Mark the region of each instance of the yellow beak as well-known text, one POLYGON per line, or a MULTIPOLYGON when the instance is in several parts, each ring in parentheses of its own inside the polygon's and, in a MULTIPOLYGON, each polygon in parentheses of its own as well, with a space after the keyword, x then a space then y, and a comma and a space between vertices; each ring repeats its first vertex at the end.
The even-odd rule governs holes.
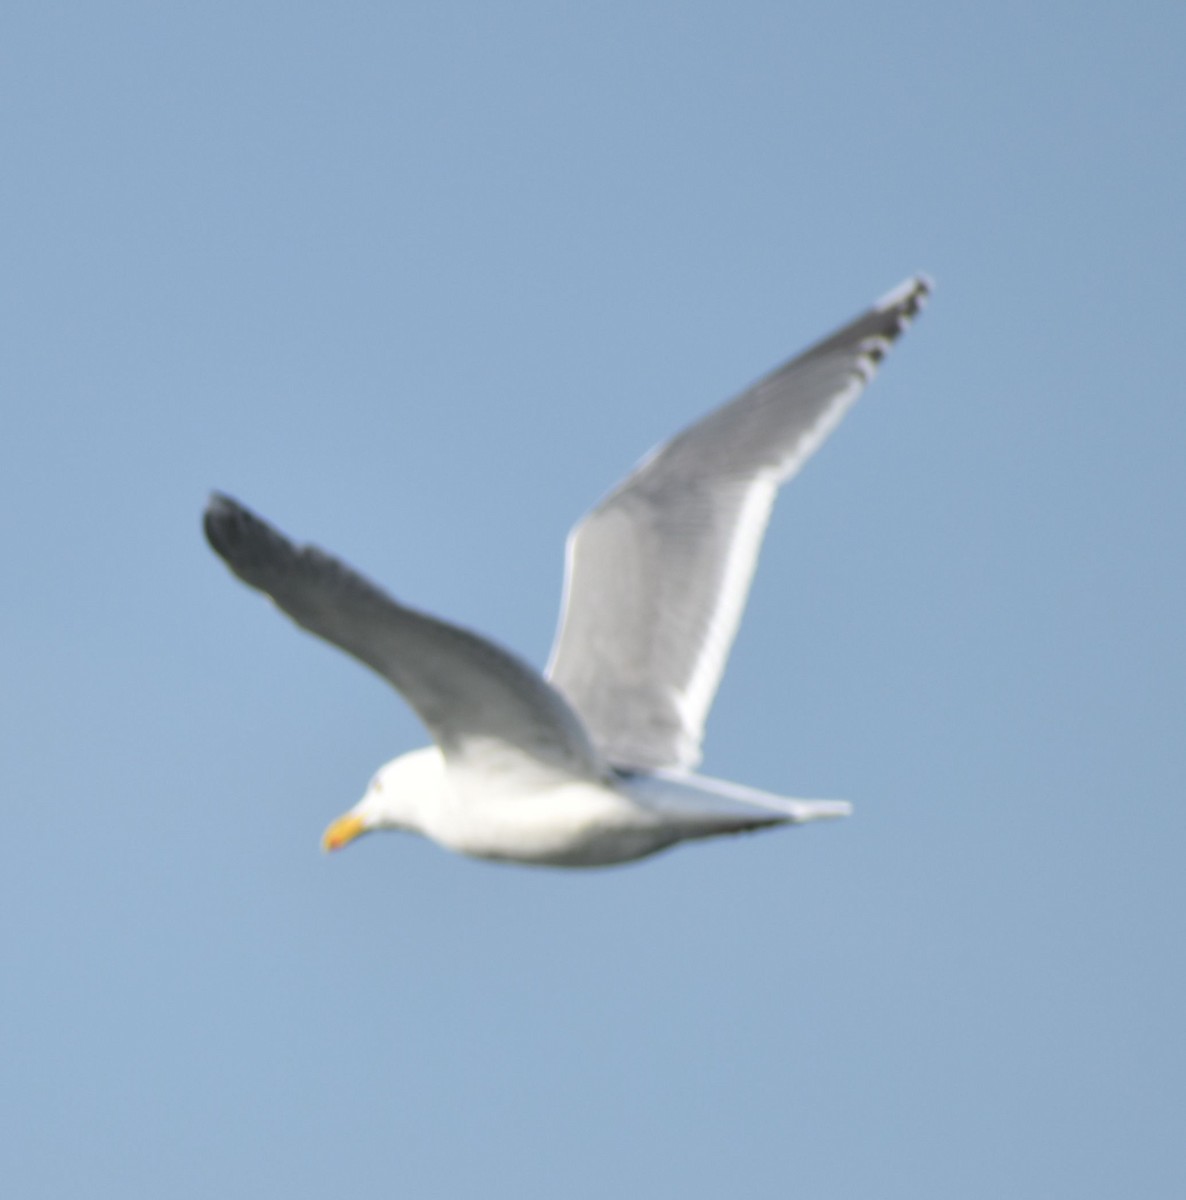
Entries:
POLYGON ((363 818, 353 814, 346 814, 333 821, 326 830, 322 839, 322 848, 326 851, 334 851, 343 847, 367 831, 363 818))

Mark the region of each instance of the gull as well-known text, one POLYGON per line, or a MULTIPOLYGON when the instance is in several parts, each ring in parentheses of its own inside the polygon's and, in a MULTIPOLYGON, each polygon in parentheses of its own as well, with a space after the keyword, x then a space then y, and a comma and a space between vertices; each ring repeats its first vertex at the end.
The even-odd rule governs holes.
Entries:
POLYGON ((311 545, 298 545, 223 493, 212 494, 203 519, 208 542, 240 579, 264 593, 297 624, 352 655, 392 684, 421 719, 434 744, 402 754, 377 770, 360 802, 328 826, 322 845, 332 851, 375 829, 418 833, 455 852, 490 860, 560 867, 606 866, 643 858, 681 842, 848 815, 845 801, 791 799, 698 774, 704 725, 739 624, 775 495, 835 428, 929 295, 930 281, 919 274, 890 291, 871 308, 654 450, 569 533, 560 627, 544 674, 485 637, 399 603, 344 563, 311 545))

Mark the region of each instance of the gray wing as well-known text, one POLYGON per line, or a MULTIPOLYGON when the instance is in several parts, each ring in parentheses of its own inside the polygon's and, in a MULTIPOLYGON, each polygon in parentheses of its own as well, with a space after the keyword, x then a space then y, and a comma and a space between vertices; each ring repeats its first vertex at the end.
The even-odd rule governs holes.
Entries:
POLYGON ((229 498, 215 493, 208 504, 203 523, 209 543, 243 581, 267 594, 293 621, 362 661, 394 685, 417 713, 450 763, 497 754, 504 762, 509 754, 568 777, 602 778, 608 770, 570 706, 535 670, 493 643, 470 632, 402 606, 343 563, 312 546, 296 546, 254 514, 229 498))
POLYGON ((921 309, 931 287, 922 275, 903 282, 866 312, 651 453, 630 476, 575 527, 568 540, 565 600, 547 676, 574 705, 600 750, 617 766, 642 769, 694 767, 699 760, 703 727, 739 623, 776 491, 822 443, 871 379, 889 347, 921 309))

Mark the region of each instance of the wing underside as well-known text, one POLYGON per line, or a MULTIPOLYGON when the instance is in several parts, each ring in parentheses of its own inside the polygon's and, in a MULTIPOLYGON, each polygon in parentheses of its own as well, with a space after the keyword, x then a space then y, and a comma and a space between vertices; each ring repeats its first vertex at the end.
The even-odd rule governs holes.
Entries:
POLYGON ((885 353, 923 306, 931 285, 920 275, 904 282, 861 316, 784 365, 647 456, 636 470, 573 529, 568 541, 565 601, 547 676, 575 707, 602 753, 616 765, 637 769, 692 768, 699 760, 704 725, 738 627, 776 493, 833 430, 874 375, 885 353))

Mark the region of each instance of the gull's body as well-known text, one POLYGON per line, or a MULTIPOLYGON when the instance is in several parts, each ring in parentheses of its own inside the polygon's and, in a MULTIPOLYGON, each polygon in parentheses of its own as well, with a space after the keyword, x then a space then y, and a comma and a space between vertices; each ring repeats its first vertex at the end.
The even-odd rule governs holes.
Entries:
POLYGON ((413 830, 456 852, 480 858, 557 866, 602 866, 644 857, 682 841, 798 821, 845 815, 849 806, 843 802, 793 801, 691 773, 623 773, 611 770, 601 779, 532 780, 512 765, 507 769, 448 770, 443 755, 435 746, 407 752, 378 771, 364 800, 352 812, 367 828, 385 825, 413 830), (392 798, 401 797, 399 822, 384 821, 392 798))
POLYGON ((575 528, 569 539, 565 599, 560 628, 545 676, 485 638, 399 604, 343 564, 313 547, 298 547, 234 501, 215 495, 206 511, 206 536, 236 574, 268 595, 299 624, 357 657, 391 682, 420 716, 436 744, 400 756, 379 770, 360 803, 329 827, 325 845, 334 849, 368 830, 387 828, 416 832, 460 853, 488 859, 560 866, 598 866, 638 859, 686 840, 845 815, 847 803, 788 799, 695 774, 703 727, 741 616, 774 495, 830 432, 868 383, 885 352, 921 307, 930 287, 921 275, 893 290, 870 310, 656 450, 575 528))

